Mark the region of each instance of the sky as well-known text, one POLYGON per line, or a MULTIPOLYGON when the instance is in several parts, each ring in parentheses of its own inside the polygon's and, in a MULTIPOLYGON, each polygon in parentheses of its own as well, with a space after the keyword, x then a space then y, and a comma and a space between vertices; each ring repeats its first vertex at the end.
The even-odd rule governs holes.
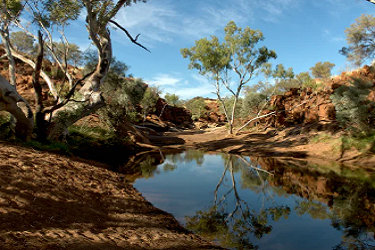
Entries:
MULTIPOLYGON (((122 9, 114 19, 134 36, 141 34, 137 41, 147 47, 151 53, 144 50, 132 43, 120 29, 112 30, 113 54, 116 58, 130 66, 129 73, 141 78, 148 84, 159 86, 164 94, 169 93, 178 95, 182 99, 188 99, 198 96, 215 98, 213 85, 196 70, 188 70, 189 60, 183 58, 180 52, 181 48, 191 48, 196 40, 214 35, 222 41, 226 24, 232 20, 240 27, 248 27, 261 30, 266 39, 258 44, 276 51, 278 58, 270 61, 274 65, 282 63, 286 68, 293 67, 295 74, 306 71, 320 61, 328 61, 336 65, 333 70, 333 74, 339 74, 350 66, 344 57, 337 52, 346 44, 344 31, 362 14, 368 14, 375 15, 375 5, 363 0, 317 0, 313 1, 303 0, 150 0, 146 3, 138 3, 122 9)), ((85 50, 90 44, 83 25, 78 21, 70 25, 67 31, 68 38, 85 50)), ((249 84, 256 84, 259 79, 254 79, 249 84)))

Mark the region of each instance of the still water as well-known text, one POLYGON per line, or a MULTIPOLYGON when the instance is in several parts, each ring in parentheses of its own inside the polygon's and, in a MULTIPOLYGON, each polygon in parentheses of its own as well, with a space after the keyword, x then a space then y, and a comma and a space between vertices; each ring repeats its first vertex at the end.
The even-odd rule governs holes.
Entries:
POLYGON ((369 170, 351 169, 335 164, 315 165, 308 162, 249 157, 224 154, 208 154, 191 150, 178 153, 161 153, 150 155, 145 155, 132 161, 122 169, 132 172, 127 178, 153 205, 174 215, 185 227, 206 238, 216 241, 221 245, 233 249, 346 249, 375 249, 374 231, 375 227, 375 174, 369 170))

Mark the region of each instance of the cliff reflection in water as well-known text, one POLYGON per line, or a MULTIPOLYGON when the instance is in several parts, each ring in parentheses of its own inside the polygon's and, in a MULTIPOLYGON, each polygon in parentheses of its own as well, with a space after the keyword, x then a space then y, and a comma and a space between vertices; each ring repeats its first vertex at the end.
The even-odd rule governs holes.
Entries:
MULTIPOLYGON (((198 194, 205 192, 210 195, 211 202, 205 202, 193 213, 186 211, 185 218, 181 221, 186 227, 203 236, 219 242, 224 246, 234 249, 264 249, 261 239, 266 235, 271 235, 278 224, 293 217, 300 217, 307 216, 313 220, 329 220, 332 227, 341 232, 341 237, 335 240, 335 245, 325 246, 325 249, 375 249, 374 233, 375 229, 375 176, 373 172, 358 169, 356 170, 334 164, 324 166, 311 164, 305 161, 290 161, 271 158, 256 158, 225 154, 216 155, 220 160, 222 166, 211 166, 208 172, 205 160, 208 156, 203 151, 190 150, 183 153, 160 152, 136 157, 118 171, 129 174, 127 179, 133 183, 138 178, 155 178, 169 173, 174 174, 173 179, 181 172, 182 178, 193 178, 195 184, 197 177, 190 177, 189 164, 193 164, 203 172, 206 171, 210 178, 217 178, 206 191, 203 187, 199 187, 198 194), (251 191, 251 195, 245 193, 251 191)), ((179 211, 170 211, 152 201, 156 205, 174 214, 183 213, 179 211)), ((173 183, 168 189, 176 189, 177 197, 180 191, 173 183)), ((174 206, 172 210, 186 210, 186 207, 179 207, 174 206)), ((310 244, 318 242, 320 238, 312 238, 310 244)), ((181 194, 178 198, 183 200, 188 198, 181 194)), ((163 185, 167 185, 168 179, 163 179, 163 185)), ((156 191, 158 186, 153 186, 153 195, 156 191)), ((298 249, 298 246, 289 247, 288 249, 298 249)), ((147 199, 152 198, 147 196, 141 189, 147 199)), ((189 187, 193 193, 193 187, 189 187)), ((294 234, 288 237, 294 238, 294 234)))

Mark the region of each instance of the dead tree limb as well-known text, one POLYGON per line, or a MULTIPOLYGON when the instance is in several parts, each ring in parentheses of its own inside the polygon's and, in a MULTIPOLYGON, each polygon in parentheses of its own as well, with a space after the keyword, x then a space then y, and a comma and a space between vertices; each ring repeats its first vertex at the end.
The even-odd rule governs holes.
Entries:
POLYGON ((92 75, 95 71, 95 70, 87 74, 80 79, 76 81, 76 82, 72 87, 63 100, 55 105, 50 107, 44 108, 42 112, 45 114, 51 113, 56 110, 64 106, 70 101, 71 101, 71 97, 74 95, 76 88, 78 85, 82 85, 85 80, 92 75))
POLYGON ((135 44, 147 51, 151 53, 151 51, 141 44, 137 42, 137 40, 140 35, 139 33, 135 38, 132 37, 128 31, 119 24, 116 22, 112 20, 109 20, 110 23, 112 23, 120 29, 125 32, 129 39, 135 44))
POLYGON ((295 106, 294 106, 287 110, 284 109, 284 110, 273 111, 273 112, 260 116, 259 117, 259 112, 258 115, 254 118, 252 119, 247 122, 241 127, 236 131, 235 135, 236 135, 244 128, 253 121, 256 120, 272 115, 283 112, 290 111, 298 107, 303 105, 313 98, 311 96, 310 98, 295 106))
POLYGON ((46 127, 45 116, 42 112, 43 108, 44 108, 43 103, 43 98, 42 87, 39 80, 41 71, 44 52, 43 42, 43 38, 41 33, 39 30, 38 35, 38 45, 39 43, 38 53, 35 62, 35 68, 33 74, 33 79, 32 81, 34 89, 36 102, 35 107, 35 122, 38 139, 43 140, 46 138, 46 127))

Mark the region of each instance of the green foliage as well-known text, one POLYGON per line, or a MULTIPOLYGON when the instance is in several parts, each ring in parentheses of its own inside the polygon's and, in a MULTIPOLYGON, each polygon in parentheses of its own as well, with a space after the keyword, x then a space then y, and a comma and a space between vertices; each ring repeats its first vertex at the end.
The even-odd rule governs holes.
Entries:
POLYGON ((315 66, 310 68, 312 74, 315 78, 319 78, 324 79, 328 78, 332 75, 331 70, 336 65, 332 63, 325 61, 327 62, 319 62, 315 64, 315 66))
MULTIPOLYGON (((126 77, 129 66, 113 57, 112 56, 111 66, 104 83, 101 88, 104 94, 106 101, 106 107, 99 112, 104 120, 120 121, 127 118, 132 121, 135 121, 137 117, 136 109, 136 105, 140 104, 146 90, 147 86, 141 78, 126 77)), ((86 74, 92 71, 96 66, 98 58, 97 52, 93 50, 89 50, 83 54, 84 67, 83 72, 86 74)))
POLYGON ((232 115, 233 110, 233 106, 236 102, 236 106, 234 112, 234 118, 236 119, 241 117, 242 109, 242 98, 239 98, 239 100, 235 102, 235 97, 233 96, 229 97, 222 98, 222 102, 219 103, 219 109, 222 115, 223 113, 224 115, 224 107, 225 106, 227 108, 228 116, 231 117, 232 115), (223 107, 223 102, 224 104, 224 105, 223 107))
POLYGON ((73 43, 69 43, 67 46, 65 43, 59 42, 60 43, 55 43, 53 44, 55 52, 58 58, 61 62, 65 62, 65 61, 69 64, 74 66, 81 65, 83 61, 83 57, 84 57, 83 53, 80 49, 79 46, 73 43))
POLYGON ((207 112, 206 105, 204 98, 200 97, 196 97, 192 99, 191 99, 186 102, 185 103, 185 107, 191 112, 193 120, 195 120, 199 118, 204 114, 207 112))
POLYGON ((6 139, 10 137, 12 133, 10 126, 10 117, 11 119, 10 113, 9 113, 5 111, 0 111, 0 138, 2 139, 6 139))
POLYGON ((296 201, 296 205, 294 209, 296 213, 298 216, 302 216, 303 214, 308 213, 312 218, 317 219, 324 220, 330 217, 330 213, 327 211, 327 207, 326 205, 319 202, 312 201, 308 200, 299 200, 301 201, 296 201))
POLYGON ((207 211, 197 211, 195 215, 190 217, 186 217, 187 222, 186 227, 191 230, 195 232, 208 238, 214 238, 218 235, 224 235, 228 231, 228 227, 225 220, 228 215, 229 214, 217 212, 216 208, 212 208, 207 211))
POLYGON ((32 12, 33 16, 33 22, 40 26, 42 25, 47 28, 51 28, 53 26, 63 27, 69 24, 69 22, 77 19, 83 7, 82 1, 70 0, 46 0, 44 1, 30 0, 28 6, 32 12))
POLYGON ((353 147, 357 149, 362 152, 366 152, 373 153, 375 152, 375 133, 374 132, 365 135, 359 134, 348 136, 344 136, 340 139, 342 139, 342 149, 345 150, 350 149, 353 147))
POLYGON ((191 47, 190 49, 186 48, 181 49, 181 53, 184 58, 189 58, 190 62, 189 69, 197 69, 201 75, 210 77, 216 81, 218 81, 220 77, 221 72, 228 68, 230 59, 227 49, 224 43, 219 43, 219 39, 215 36, 211 36, 211 41, 205 38, 195 41, 195 46, 191 47))
POLYGON ((15 49, 16 50, 27 54, 30 55, 36 52, 36 49, 34 45, 34 38, 30 35, 23 31, 18 31, 16 32, 12 32, 10 35, 10 41, 12 45, 15 49))
POLYGON ((253 30, 248 27, 246 27, 243 29, 237 26, 234 21, 230 21, 224 29, 225 33, 225 43, 227 50, 230 56, 231 67, 236 69, 240 73, 238 74, 244 76, 247 74, 251 75, 256 71, 265 63, 272 58, 276 58, 276 53, 272 50, 268 50, 265 46, 257 48, 259 42, 264 40, 263 33, 259 30, 253 30))
POLYGON ((117 136, 113 129, 112 129, 103 122, 98 126, 95 127, 83 125, 74 125, 69 127, 69 135, 67 138, 67 144, 69 147, 70 152, 77 156, 93 160, 97 160, 103 162, 111 164, 113 166, 127 162, 127 156, 132 153, 130 140, 127 138, 117 136))
POLYGON ((231 20, 224 29, 225 33, 224 42, 220 43, 216 36, 212 36, 209 41, 206 37, 195 42, 195 47, 180 49, 184 58, 189 58, 190 61, 189 68, 198 70, 200 74, 206 76, 213 81, 218 99, 222 101, 221 92, 222 85, 229 90, 233 97, 233 102, 231 105, 234 109, 226 108, 226 103, 222 102, 223 108, 227 117, 228 124, 230 128, 230 133, 232 133, 234 118, 231 113, 235 112, 241 91, 244 85, 248 83, 253 77, 258 74, 263 64, 267 63, 271 59, 276 57, 275 51, 269 49, 264 46, 260 47, 258 43, 264 40, 264 36, 260 30, 253 30, 248 27, 243 29, 239 27, 231 20), (238 81, 235 87, 231 86, 229 72, 231 68, 237 75, 238 81))
POLYGON ((47 20, 53 24, 55 24, 63 26, 68 24, 68 21, 72 20, 76 20, 79 16, 81 10, 83 6, 82 1, 72 0, 49 0, 44 2, 46 14, 42 16, 45 20, 47 20))
POLYGON ((175 94, 166 93, 165 95, 165 99, 167 102, 168 103, 174 106, 176 106, 179 102, 179 96, 175 94))
POLYGON ((342 55, 346 56, 349 61, 353 62, 356 66, 360 66, 366 59, 374 59, 375 53, 375 34, 374 30, 375 24, 375 17, 371 15, 367 14, 362 14, 352 25, 345 30, 348 47, 344 47, 339 51, 342 55))
POLYGON ((302 72, 295 76, 296 77, 292 80, 295 81, 298 85, 298 87, 303 88, 311 88, 315 91, 317 90, 318 86, 316 82, 311 76, 309 72, 302 72))
POLYGON ((310 142, 314 143, 323 142, 327 142, 333 140, 333 138, 331 134, 325 133, 321 133, 315 136, 310 139, 310 142))
POLYGON ((199 166, 201 166, 204 162, 204 157, 205 153, 204 151, 194 150, 186 150, 185 153, 183 160, 183 162, 188 163, 189 163, 193 161, 199 166))
POLYGON ((349 130, 354 134, 358 135, 362 134, 366 135, 370 134, 374 126, 375 115, 374 111, 375 107, 375 104, 369 100, 367 98, 372 88, 372 83, 357 78, 353 78, 349 86, 343 85, 334 91, 334 92, 330 97, 335 107, 336 111, 336 118, 339 122, 341 126, 349 130))
MULTIPOLYGON (((103 119, 108 121, 110 117, 114 121, 121 121, 127 119, 131 121, 136 121, 137 113, 136 106, 140 104, 146 90, 147 86, 142 79, 138 78, 120 78, 116 81, 107 83, 102 86, 102 89, 105 96, 106 102, 105 112, 100 113, 103 119)), ((111 79, 115 78, 113 75, 111 79)))
POLYGON ((159 95, 161 92, 159 88, 160 87, 153 86, 149 86, 144 93, 142 100, 140 102, 141 105, 143 110, 144 120, 146 120, 147 114, 151 112, 155 112, 156 110, 156 105, 159 98, 159 95))
POLYGON ((291 88, 298 87, 297 83, 291 80, 295 77, 294 76, 293 68, 291 68, 285 69, 284 65, 280 64, 278 64, 273 72, 272 76, 275 80, 275 86, 277 90, 276 92, 283 93, 287 91, 291 88))
POLYGON ((53 141, 42 142, 33 140, 31 140, 27 142, 26 141, 25 146, 27 146, 37 150, 53 152, 59 153, 67 155, 70 155, 71 153, 70 149, 68 145, 64 143, 53 141))
POLYGON ((266 100, 266 95, 262 93, 252 92, 248 92, 245 96, 242 101, 241 115, 242 117, 255 116, 260 112, 265 105, 267 98, 266 100))
MULTIPOLYGON (((8 12, 7 15, 8 16, 7 18, 11 18, 18 17, 21 13, 23 9, 24 5, 23 1, 21 0, 6 0, 6 8, 8 12)), ((2 18, 6 18, 5 17, 2 16, 2 18)), ((5 14, 3 13, 2 13, 3 15, 5 14)))
POLYGON ((158 163, 155 157, 148 156, 145 160, 140 163, 139 168, 140 172, 142 173, 142 177, 146 179, 151 178, 156 174, 158 173, 157 167, 158 163))
MULTIPOLYGON (((117 60, 116 57, 112 57, 111 60, 111 66, 107 75, 106 79, 106 83, 112 84, 116 85, 118 81, 125 77, 128 70, 129 70, 129 66, 127 65, 123 62, 117 60)), ((98 52, 94 50, 91 49, 82 54, 82 62, 84 66, 83 69, 83 74, 87 74, 91 72, 96 68, 98 60, 98 52)))

